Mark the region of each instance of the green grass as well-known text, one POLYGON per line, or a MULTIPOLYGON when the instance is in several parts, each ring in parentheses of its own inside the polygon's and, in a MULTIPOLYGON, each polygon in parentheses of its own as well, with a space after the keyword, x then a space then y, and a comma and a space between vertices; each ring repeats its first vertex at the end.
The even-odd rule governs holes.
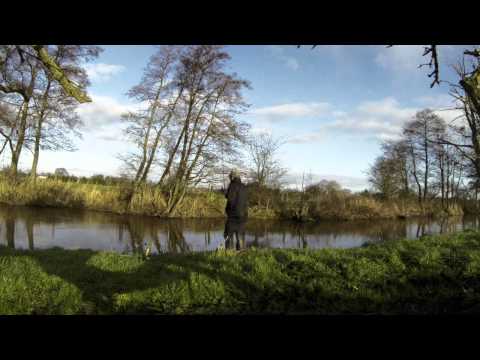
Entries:
POLYGON ((208 252, 183 255, 160 255, 145 259, 140 257, 85 250, 70 251, 58 249, 27 251, 0 248, 0 314, 7 314, 295 314, 429 314, 477 312, 480 299, 480 232, 467 231, 462 233, 391 242, 352 249, 296 250, 266 249, 253 249, 243 252, 208 252))

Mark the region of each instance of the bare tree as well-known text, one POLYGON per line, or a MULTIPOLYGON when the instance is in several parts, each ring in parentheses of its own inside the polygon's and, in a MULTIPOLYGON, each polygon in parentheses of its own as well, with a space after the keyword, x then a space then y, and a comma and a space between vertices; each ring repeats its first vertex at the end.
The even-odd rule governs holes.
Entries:
POLYGON ((442 137, 445 131, 445 124, 443 120, 433 113, 430 109, 426 109, 417 113, 413 120, 406 124, 403 131, 404 136, 407 138, 413 163, 413 175, 419 191, 419 200, 425 202, 429 193, 429 185, 434 165, 433 151, 435 146, 430 140, 434 139, 438 140, 442 137))
POLYGON ((128 92, 128 96, 147 104, 145 108, 138 111, 125 114, 123 118, 129 125, 126 129, 126 134, 138 148, 139 153, 130 155, 126 160, 135 172, 135 184, 146 181, 158 150, 163 132, 168 126, 173 116, 184 91, 184 87, 173 79, 174 71, 178 61, 182 48, 177 46, 161 46, 155 54, 151 57, 143 75, 142 81, 128 92))
POLYGON ((201 46, 163 47, 151 58, 141 83, 130 91, 129 95, 148 104, 146 109, 138 112, 126 114, 123 118, 128 121, 127 133, 136 146, 138 151, 123 156, 124 167, 133 170, 136 185, 145 181, 153 165, 159 165, 162 169, 158 185, 167 193, 167 206, 164 215, 171 216, 182 201, 188 188, 199 184, 214 175, 221 160, 235 153, 245 137, 247 124, 237 121, 235 116, 246 108, 241 91, 249 86, 248 82, 224 71, 225 63, 231 58, 220 46, 200 45, 201 46))
MULTIPOLYGON (((449 123, 449 128, 454 136, 447 138, 442 138, 436 143, 452 146, 465 158, 469 161, 475 170, 477 178, 480 178, 480 112, 478 112, 471 97, 461 85, 450 84, 451 88, 450 93, 457 103, 456 109, 461 111, 461 116, 454 119, 449 123)), ((464 59, 453 67, 461 80, 461 82, 468 77, 469 71, 464 59)), ((480 60, 476 59, 469 66, 474 69, 477 68, 480 60)))
POLYGON ((286 170, 282 168, 280 163, 277 157, 280 147, 284 144, 283 140, 275 138, 271 135, 264 133, 250 136, 247 145, 252 166, 250 170, 250 179, 262 186, 270 185, 271 186, 278 186, 283 176, 286 174, 286 170))
POLYGON ((12 141, 13 137, 14 127, 17 121, 18 109, 10 105, 0 102, 0 134, 3 138, 3 142, 0 149, 0 154, 4 152, 7 147, 5 146, 9 145, 9 150, 13 152, 13 145, 12 141))
POLYGON ((389 157, 384 154, 376 158, 375 162, 370 168, 368 172, 368 180, 376 191, 377 190, 385 199, 390 199, 397 195, 402 189, 402 184, 399 180, 399 173, 397 170, 397 158, 389 157))
MULTIPOLYGON (((47 72, 51 78, 59 84, 69 96, 77 100, 79 103, 90 102, 91 100, 85 92, 81 85, 76 83, 70 78, 65 70, 49 53, 46 45, 2 45, 3 49, 0 49, 0 70, 5 62, 5 51, 4 49, 8 47, 17 53, 22 63, 28 59, 33 60, 47 72)), ((92 47, 87 50, 94 52, 92 54, 98 53, 101 49, 92 47)))
POLYGON ((0 74, 0 91, 9 95, 9 99, 20 104, 18 111, 18 115, 17 120, 13 127, 12 137, 8 140, 11 147, 11 156, 10 173, 12 177, 16 177, 17 173, 18 163, 24 143, 28 124, 27 119, 29 115, 30 103, 33 97, 37 78, 40 69, 35 61, 31 59, 22 59, 18 53, 14 48, 6 48, 0 74))
MULTIPOLYGON (((85 95, 82 89, 86 86, 86 82, 75 83, 70 79, 81 80, 84 70, 72 62, 72 57, 85 58, 97 56, 100 51, 100 47, 90 46, 58 46, 52 48, 65 49, 63 59, 67 59, 71 61, 64 61, 61 66, 57 63, 60 58, 53 59, 48 53, 49 47, 43 45, 39 46, 13 45, 2 45, 0 53, 0 92, 8 103, 18 108, 18 115, 15 122, 11 124, 10 132, 2 132, 2 135, 10 146, 11 156, 10 174, 15 177, 17 173, 18 163, 23 148, 29 145, 28 131, 31 127, 35 127, 33 118, 40 119, 36 127, 38 131, 36 135, 37 141, 35 158, 34 163, 38 161, 39 141, 41 137, 41 127, 46 111, 38 110, 42 108, 46 109, 48 103, 47 98, 52 85, 61 87, 65 98, 72 99, 73 93, 77 96, 85 95), (42 74, 45 76, 43 80, 50 79, 42 82, 42 74), (36 101, 41 98, 43 93, 43 100, 36 101), (46 60, 49 65, 44 64, 46 60), (67 73, 71 79, 67 78, 67 73)), ((59 139, 58 143, 62 143, 63 139, 59 139)), ((36 171, 36 163, 34 167, 36 171)))
MULTIPOLYGON (((38 87, 38 95, 34 96, 33 133, 33 161, 30 175, 34 181, 36 178, 40 149, 57 150, 65 150, 70 151, 74 149, 68 134, 80 135, 77 129, 82 123, 76 111, 78 102, 68 94, 60 84, 54 81, 49 72, 44 71, 38 87)), ((53 47, 46 47, 46 51, 50 51, 52 57, 63 69, 67 75, 83 88, 87 87, 89 83, 86 72, 79 64, 84 61, 89 61, 98 56, 100 49, 95 46, 67 45, 60 45, 53 47)))
POLYGON ((188 187, 200 183, 212 170, 212 166, 220 162, 222 152, 234 152, 239 143, 244 142, 247 125, 235 119, 236 115, 244 110, 246 106, 241 91, 249 86, 248 82, 239 78, 234 74, 228 74, 223 71, 226 62, 231 57, 219 46, 191 46, 181 57, 176 79, 179 85, 183 87, 185 91, 174 126, 170 130, 165 167, 159 182, 161 186, 167 186, 169 195, 166 214, 171 215, 182 200, 188 187))

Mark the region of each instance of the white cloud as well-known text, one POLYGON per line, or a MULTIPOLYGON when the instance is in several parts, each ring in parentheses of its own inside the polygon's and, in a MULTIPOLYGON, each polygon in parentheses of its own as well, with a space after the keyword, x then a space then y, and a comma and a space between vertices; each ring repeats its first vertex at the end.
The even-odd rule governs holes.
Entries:
POLYGON ((309 103, 290 103, 254 109, 248 114, 258 116, 271 121, 288 119, 289 118, 294 118, 312 116, 322 116, 328 114, 331 108, 330 104, 323 102, 311 102, 309 103))
POLYGON ((269 45, 267 47, 274 57, 281 61, 289 68, 295 71, 299 69, 300 65, 298 61, 295 57, 286 55, 285 52, 285 48, 281 46, 275 45, 269 45))
POLYGON ((332 114, 333 116, 338 117, 345 117, 347 114, 347 112, 343 111, 333 111, 332 114))
POLYGON ((322 131, 318 131, 320 132, 314 132, 298 135, 293 136, 289 138, 288 137, 287 143, 297 144, 312 143, 322 141, 325 137, 326 134, 322 131))
POLYGON ((381 47, 374 60, 376 64, 377 64, 385 69, 397 72, 409 72, 418 71, 418 65, 426 62, 422 55, 425 47, 421 45, 396 45, 389 48, 385 47, 381 47))
POLYGON ((270 128, 258 127, 254 127, 250 129, 250 132, 255 135, 263 135, 261 134, 271 135, 272 133, 272 129, 270 128))
POLYGON ((305 172, 305 174, 301 173, 294 173, 294 172, 286 175, 284 178, 285 185, 290 188, 300 188, 303 179, 305 185, 309 185, 317 183, 323 180, 331 181, 335 181, 340 184, 342 188, 346 188, 355 191, 360 191, 365 189, 369 187, 368 181, 366 178, 349 176, 338 175, 332 174, 321 174, 305 172))
POLYGON ((108 133, 104 134, 100 134, 95 137, 101 140, 108 141, 124 141, 121 136, 120 138, 117 133, 117 135, 111 133, 108 133))
POLYGON ((419 97, 416 101, 419 105, 424 107, 428 107, 432 109, 439 109, 450 108, 455 105, 455 99, 451 96, 447 94, 435 94, 437 95, 432 95, 419 97))
POLYGON ((462 120, 457 120, 462 114, 461 110, 453 109, 450 97, 445 94, 420 98, 415 101, 421 106, 410 107, 402 106, 393 96, 374 101, 364 101, 350 111, 346 111, 342 109, 335 109, 329 103, 290 103, 255 109, 250 113, 261 119, 270 121, 306 117, 324 117, 322 122, 316 130, 308 133, 296 133, 289 136, 288 143, 296 144, 313 143, 321 141, 328 138, 329 133, 337 133, 357 138, 383 140, 392 139, 399 139, 402 131, 404 124, 414 118, 415 114, 426 107, 432 108, 436 114, 445 120, 447 124, 455 120, 458 126, 462 120))
POLYGON ((467 126, 468 124, 466 119, 462 110, 458 109, 446 109, 444 110, 437 110, 433 112, 444 120, 448 124, 459 126, 462 125, 467 126))
POLYGON ((139 105, 129 104, 123 104, 111 97, 105 96, 91 95, 92 99, 92 102, 83 104, 78 107, 77 112, 85 124, 87 129, 98 129, 111 124, 120 123, 121 117, 123 113, 137 109, 139 105))
POLYGON ((359 104, 353 111, 349 112, 338 110, 330 111, 334 118, 333 120, 323 124, 314 132, 295 136, 289 139, 289 143, 308 143, 321 141, 326 137, 328 133, 340 133, 350 136, 381 140, 399 138, 403 125, 412 118, 419 109, 410 107, 401 107, 397 100, 391 97, 376 101, 367 101, 359 104))
POLYGON ((461 103, 458 103, 452 96, 445 94, 437 94, 439 95, 421 97, 416 101, 423 107, 427 107, 435 111, 434 113, 445 120, 447 124, 454 123, 454 125, 461 125, 462 121, 466 126, 466 120, 464 117, 463 112, 459 107, 461 108, 461 103))
POLYGON ((104 82, 109 80, 115 75, 122 72, 126 69, 123 65, 108 64, 102 63, 98 63, 94 64, 85 64, 84 66, 89 77, 91 81, 98 82, 104 82))
POLYGON ((389 118, 393 121, 402 121, 406 119, 410 118, 414 115, 417 110, 416 108, 404 108, 400 107, 398 101, 391 97, 386 98, 378 101, 367 101, 362 103, 357 107, 357 111, 362 114, 376 117, 389 118))
POLYGON ((285 62, 286 66, 293 70, 298 70, 300 65, 299 65, 298 61, 294 58, 285 58, 285 62))

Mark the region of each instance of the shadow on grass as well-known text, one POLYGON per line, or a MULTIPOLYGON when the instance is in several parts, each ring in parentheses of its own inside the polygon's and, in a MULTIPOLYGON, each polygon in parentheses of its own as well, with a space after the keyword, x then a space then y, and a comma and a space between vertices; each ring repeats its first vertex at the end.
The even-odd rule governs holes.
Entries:
MULTIPOLYGON (((232 306, 217 310, 214 303, 208 300, 197 305, 206 313, 244 313, 339 314, 434 314, 468 312, 478 314, 479 309, 473 309, 474 299, 468 299, 456 280, 446 278, 441 274, 409 275, 403 284, 393 279, 382 284, 368 284, 362 289, 354 288, 343 277, 311 271, 305 263, 298 261, 289 261, 281 255, 275 256, 276 260, 285 265, 283 272, 290 280, 253 283, 239 271, 227 268, 228 257, 209 257, 204 254, 178 255, 159 255, 147 260, 133 259, 126 261, 132 268, 120 268, 124 255, 100 253, 88 250, 68 250, 56 249, 32 251, 18 251, 0 248, 0 256, 30 257, 49 275, 58 277, 78 288, 82 295, 83 308, 78 312, 90 314, 134 313, 138 314, 175 313, 177 301, 168 296, 180 288, 165 289, 170 285, 174 286, 183 282, 185 295, 192 298, 202 290, 202 284, 193 288, 191 274, 196 273, 222 283, 228 293, 228 298, 241 301, 242 305, 232 306), (134 299, 122 310, 118 310, 116 295, 145 290, 159 288, 169 305, 146 296, 134 299), (103 264, 119 270, 113 271, 102 269, 103 264), (317 281, 324 282, 321 286, 310 286, 317 281)), ((187 306, 195 312, 195 304, 191 303, 187 306)), ((50 313, 52 309, 47 309, 41 313, 50 313)), ((472 284, 472 289, 478 288, 478 284, 472 284)), ((245 262, 246 267, 252 264, 245 262)))
MULTIPOLYGON (((163 254, 146 259, 143 255, 143 243, 145 228, 136 226, 130 220, 125 224, 131 240, 132 251, 138 253, 131 255, 123 255, 112 253, 97 252, 92 250, 64 250, 60 248, 30 251, 15 250, 15 224, 13 216, 7 216, 5 223, 7 249, 0 249, 0 256, 23 256, 31 258, 39 265, 46 274, 59 277, 80 290, 86 313, 110 313, 115 312, 115 295, 151 289, 160 287, 164 290, 169 285, 177 285, 182 282, 186 283, 190 292, 192 286, 191 282, 192 274, 198 274, 223 283, 225 289, 236 298, 247 298, 259 292, 258 286, 254 283, 243 277, 241 273, 235 273, 224 266, 228 259, 221 257, 217 257, 199 253, 191 253, 182 255, 173 253, 163 254)), ((176 225, 169 228, 168 249, 173 252, 180 252, 189 251, 183 235, 176 225)), ((33 221, 26 221, 26 226, 29 249, 33 250, 33 221)), ((133 306, 134 313, 146 313, 157 312, 155 308, 142 308, 140 303, 138 307, 133 306)), ((147 304, 152 303, 151 299, 144 299, 147 304)), ((156 244, 159 251, 161 245, 156 244)))
MULTIPOLYGON (((479 249, 477 241, 470 243, 468 238, 463 240, 462 247, 446 240, 442 245, 442 253, 435 262, 425 262, 426 256, 432 247, 425 241, 403 243, 397 248, 395 244, 375 245, 355 250, 306 253, 302 250, 292 250, 288 252, 273 249, 253 256, 247 255, 246 261, 225 256, 214 256, 203 253, 193 253, 181 255, 165 254, 142 259, 135 255, 123 255, 85 250, 68 250, 56 249, 33 251, 14 250, 14 227, 9 220, 6 225, 7 244, 13 249, 0 249, 0 257, 28 257, 34 260, 46 274, 58 277, 80 290, 84 306, 79 312, 106 314, 125 312, 139 314, 164 313, 175 313, 184 296, 193 300, 186 305, 189 312, 197 310, 212 313, 237 313, 374 314, 434 314, 466 312, 478 313, 479 309, 473 306, 478 304, 480 285, 477 275, 467 273, 471 260, 468 254, 479 249), (141 294, 132 298, 120 311, 117 295, 149 290, 157 288, 161 299, 153 299, 141 294), (390 266, 383 276, 377 276, 376 265, 383 264, 386 250, 397 250, 397 267, 390 266), (225 292, 212 300, 210 291, 206 286, 215 286, 215 282, 221 283, 225 292), (214 281, 206 283, 196 281, 192 274, 200 275, 214 281), (257 267, 261 270, 253 276, 246 275, 257 267), (220 298, 223 308, 216 309, 216 302, 220 298), (177 297, 178 291, 187 292, 177 297)), ((127 225, 131 240, 143 239, 142 229, 127 225)), ((173 231, 175 243, 183 239, 180 233, 173 231)), ((33 231, 27 231, 29 237, 33 235, 33 231)))
MULTIPOLYGON (((245 298, 258 293, 259 289, 255 284, 227 270, 221 268, 226 260, 218 257, 208 259, 208 254, 169 255, 164 254, 141 260, 139 255, 128 255, 110 254, 88 250, 65 250, 58 248, 46 250, 27 251, 4 248, 0 248, 0 256, 23 256, 31 258, 39 265, 46 274, 56 276, 77 287, 81 292, 84 305, 84 312, 106 314, 115 313, 115 295, 151 289, 159 287, 164 288, 169 285, 186 281, 191 292, 191 275, 195 273, 206 276, 213 280, 221 281, 227 290, 237 297, 245 298), (113 265, 117 272, 101 268, 113 265), (131 269, 118 267, 125 258, 125 266, 131 269)), ((158 312, 155 307, 144 307, 140 304, 127 311, 138 313, 153 313, 158 312)), ((145 303, 151 303, 150 299, 145 299, 145 303)))

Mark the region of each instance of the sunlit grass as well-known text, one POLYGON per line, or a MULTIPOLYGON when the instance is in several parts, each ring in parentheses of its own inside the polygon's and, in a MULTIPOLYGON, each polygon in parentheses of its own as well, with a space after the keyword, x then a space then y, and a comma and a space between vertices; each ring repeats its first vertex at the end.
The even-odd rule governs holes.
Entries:
MULTIPOLYGON (((137 189, 132 198, 128 197, 132 188, 122 185, 107 185, 89 184, 64 181, 57 179, 39 179, 34 183, 27 180, 16 183, 4 178, 0 178, 0 202, 12 205, 77 208, 111 212, 122 214, 136 214, 156 216, 162 216, 166 208, 167 202, 165 196, 158 187, 144 186, 137 189)), ((226 200, 222 194, 209 191, 191 191, 185 198, 174 215, 178 217, 223 217, 226 200)))
POLYGON ((430 314, 474 312, 480 300, 480 233, 468 231, 457 234, 428 237, 417 240, 401 240, 352 249, 293 250, 279 249, 251 249, 245 252, 228 251, 196 253, 185 255, 160 255, 149 258, 86 250, 69 251, 58 249, 27 251, 0 248, 0 314, 119 314, 138 313, 179 314, 264 314, 268 313, 347 314, 430 314))

